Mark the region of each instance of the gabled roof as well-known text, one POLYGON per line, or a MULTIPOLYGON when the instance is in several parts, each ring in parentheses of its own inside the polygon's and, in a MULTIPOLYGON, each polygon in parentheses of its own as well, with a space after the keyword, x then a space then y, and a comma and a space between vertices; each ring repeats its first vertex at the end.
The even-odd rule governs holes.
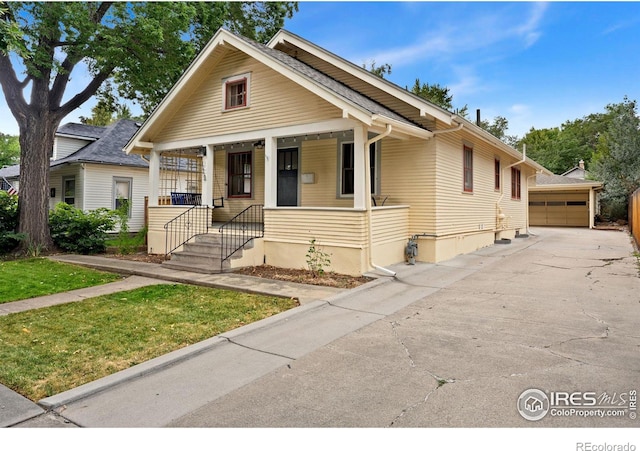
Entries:
POLYGON ((234 34, 221 28, 198 55, 125 148, 127 154, 136 147, 147 148, 151 145, 140 140, 153 127, 155 122, 161 123, 171 104, 179 102, 178 97, 184 91, 188 91, 191 80, 214 54, 219 49, 228 45, 241 51, 302 86, 343 111, 344 118, 350 116, 371 126, 374 122, 383 127, 382 121, 387 119, 406 132, 422 136, 430 136, 430 131, 394 111, 312 67, 280 51, 234 34))
POLYGON ((597 181, 589 181, 560 175, 550 174, 552 175, 542 174, 536 174, 536 186, 541 188, 546 187, 552 187, 556 188, 564 186, 569 189, 590 188, 598 188, 602 187, 602 183, 597 181))
POLYGON ((389 81, 372 73, 364 68, 360 67, 321 47, 282 28, 270 41, 267 45, 272 48, 282 49, 284 53, 291 53, 297 56, 302 52, 306 53, 329 63, 339 71, 349 74, 406 104, 410 105, 416 109, 420 116, 428 116, 441 121, 450 126, 455 115, 441 107, 396 85, 389 81))
POLYGON ((20 166, 21 165, 18 164, 14 165, 8 166, 1 168, 0 169, 0 177, 13 178, 15 178, 19 176, 20 170, 20 166))
POLYGON ((80 139, 93 140, 99 139, 104 133, 107 127, 87 125, 86 124, 68 123, 59 127, 56 132, 56 136, 64 136, 75 137, 80 139))
MULTIPOLYGON (((138 156, 128 155, 123 152, 123 148, 141 125, 133 120, 123 119, 109 126, 104 128, 99 138, 70 155, 64 158, 52 162, 50 167, 73 163, 90 163, 107 164, 140 167, 148 167, 148 163, 143 160, 138 156)), ((83 125, 81 124, 64 124, 67 125, 83 125)), ((82 127, 76 127, 77 131, 82 127)))

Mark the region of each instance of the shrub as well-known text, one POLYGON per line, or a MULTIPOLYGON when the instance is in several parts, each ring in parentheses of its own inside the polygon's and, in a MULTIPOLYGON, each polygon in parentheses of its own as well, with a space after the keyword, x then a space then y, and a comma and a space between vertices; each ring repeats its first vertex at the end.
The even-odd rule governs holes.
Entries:
POLYGON ((116 223, 116 219, 113 211, 105 208, 101 208, 86 212, 64 203, 58 203, 50 213, 49 224, 52 239, 59 248, 66 251, 84 254, 104 252, 106 247, 107 232, 113 229, 116 223))
POLYGON ((309 241, 310 245, 306 255, 306 260, 308 267, 314 277, 323 276, 325 272, 324 268, 331 265, 330 255, 326 253, 320 248, 317 246, 315 237, 309 241))
POLYGON ((14 195, 10 195, 5 191, 0 190, 0 254, 5 254, 15 249, 23 237, 23 235, 16 233, 18 222, 18 196, 14 195))

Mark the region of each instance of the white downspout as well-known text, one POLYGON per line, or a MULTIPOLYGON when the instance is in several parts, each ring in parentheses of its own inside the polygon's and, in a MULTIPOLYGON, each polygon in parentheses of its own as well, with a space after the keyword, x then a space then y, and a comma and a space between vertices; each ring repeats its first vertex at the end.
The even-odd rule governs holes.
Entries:
POLYGON ((372 217, 371 194, 371 182, 370 159, 370 154, 369 149, 372 144, 388 136, 392 131, 392 127, 390 124, 386 124, 386 131, 365 142, 365 188, 366 192, 365 203, 365 207, 367 212, 368 226, 368 232, 369 262, 370 266, 390 276, 395 277, 397 273, 375 264, 373 261, 372 248, 373 250, 373 236, 372 217))

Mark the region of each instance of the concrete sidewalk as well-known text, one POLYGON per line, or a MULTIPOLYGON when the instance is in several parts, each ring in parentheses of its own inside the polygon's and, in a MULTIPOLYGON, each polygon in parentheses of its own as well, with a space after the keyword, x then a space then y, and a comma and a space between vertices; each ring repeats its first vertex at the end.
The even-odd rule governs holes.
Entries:
POLYGON ((398 278, 382 278, 359 288, 328 297, 241 328, 42 401, 40 405, 51 411, 19 425, 23 427, 58 426, 65 421, 84 427, 327 427, 376 427, 475 426, 526 427, 639 426, 638 420, 623 418, 548 417, 536 423, 524 420, 516 411, 517 397, 526 389, 629 393, 640 379, 637 330, 640 325, 640 281, 628 234, 577 229, 539 229, 539 236, 515 240, 509 245, 497 245, 438 264, 397 265, 398 278))
MULTIPOLYGON (((65 255, 50 257, 54 260, 121 274, 126 277, 119 281, 57 294, 0 304, 0 316, 67 303, 81 301, 88 298, 129 290, 156 284, 178 283, 195 284, 206 287, 230 289, 261 294, 297 298, 301 304, 308 304, 345 291, 337 288, 306 285, 282 281, 278 281, 236 274, 217 274, 209 275, 168 269, 156 264, 96 256, 76 255, 65 255)), ((30 425, 40 427, 58 427, 67 426, 71 423, 54 414, 44 415, 45 409, 0 384, 0 427, 12 426, 31 419, 30 425)), ((156 370, 169 362, 179 361, 190 355, 192 351, 197 353, 200 346, 196 345, 188 351, 175 353, 136 367, 136 374, 144 372, 147 366, 156 370)), ((108 380, 120 381, 123 376, 119 373, 108 380)))

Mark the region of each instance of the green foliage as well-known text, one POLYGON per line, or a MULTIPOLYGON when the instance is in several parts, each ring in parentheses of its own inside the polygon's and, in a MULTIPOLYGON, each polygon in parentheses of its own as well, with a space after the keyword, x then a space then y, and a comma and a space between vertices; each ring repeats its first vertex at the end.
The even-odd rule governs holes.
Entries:
POLYGON ((50 212, 49 223, 52 238, 56 246, 66 251, 84 254, 90 254, 104 252, 107 232, 113 229, 116 223, 113 210, 102 208, 86 212, 64 203, 60 203, 50 212))
POLYGON ((17 246, 24 237, 23 235, 16 233, 18 222, 18 196, 14 195, 9 195, 6 191, 0 190, 0 254, 4 254, 9 252, 16 248, 17 246))
POLYGON ((18 136, 4 134, 0 132, 0 168, 16 164, 19 162, 20 149, 19 138, 18 136))
POLYGON ((147 228, 145 227, 132 236, 129 226, 129 213, 131 206, 131 201, 124 199, 120 199, 119 207, 115 211, 118 222, 119 228, 117 239, 111 242, 111 244, 117 246, 119 253, 125 255, 133 253, 137 250, 138 247, 144 244, 147 232, 147 228))
POLYGON ((125 104, 119 103, 111 83, 107 82, 105 86, 99 90, 96 96, 98 100, 97 104, 91 109, 91 117, 80 116, 80 122, 84 124, 98 126, 107 126, 121 119, 143 119, 141 118, 133 118, 129 107, 125 104))
POLYGON ((601 196, 601 200, 607 216, 618 218, 626 218, 629 196, 640 187, 640 119, 637 113, 637 103, 625 97, 624 102, 617 104, 611 104, 607 106, 607 113, 611 118, 604 133, 599 137, 597 150, 594 154, 591 169, 592 173, 595 178, 604 182, 605 188, 601 196))
POLYGON ((508 125, 508 121, 505 117, 499 116, 495 116, 492 122, 481 120, 479 126, 499 139, 509 145, 515 148, 518 147, 518 140, 517 136, 513 135, 507 135, 508 125))
POLYGON ((598 149, 601 138, 606 131, 613 117, 609 111, 602 113, 593 113, 581 119, 569 120, 558 127, 543 129, 532 128, 519 142, 527 145, 527 155, 556 174, 561 174, 577 166, 580 160, 585 161, 585 166, 589 169, 592 156, 598 149))
POLYGON ((427 83, 421 83, 420 79, 416 78, 415 82, 411 90, 412 93, 417 95, 449 111, 453 110, 453 103, 452 105, 453 98, 449 88, 436 83, 436 84, 431 85, 427 83))
POLYGON ((325 272, 325 268, 331 265, 330 255, 326 253, 320 248, 317 246, 316 239, 314 238, 310 240, 310 246, 306 254, 306 260, 308 268, 314 276, 322 276, 325 272))
POLYGON ((362 67, 370 72, 375 75, 381 78, 385 78, 385 75, 391 74, 392 69, 391 65, 386 63, 381 65, 382 66, 377 66, 375 60, 372 60, 369 64, 368 68, 366 63, 363 63, 362 67))

